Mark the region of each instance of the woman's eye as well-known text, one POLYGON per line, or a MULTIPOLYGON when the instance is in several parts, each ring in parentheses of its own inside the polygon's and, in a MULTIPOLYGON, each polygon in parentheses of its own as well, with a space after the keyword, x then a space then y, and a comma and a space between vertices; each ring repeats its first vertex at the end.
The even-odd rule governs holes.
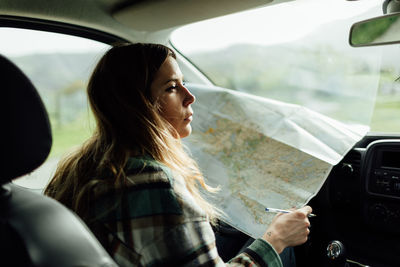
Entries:
POLYGON ((166 89, 167 92, 170 92, 176 89, 178 87, 175 85, 173 86, 172 86, 166 89))

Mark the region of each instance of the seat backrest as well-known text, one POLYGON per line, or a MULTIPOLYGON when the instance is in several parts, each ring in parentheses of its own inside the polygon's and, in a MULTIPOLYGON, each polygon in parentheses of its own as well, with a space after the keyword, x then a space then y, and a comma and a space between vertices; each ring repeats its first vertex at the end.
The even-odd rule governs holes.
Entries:
POLYGON ((0 87, 2 97, 0 107, 3 120, 1 129, 2 155, 2 167, 0 171, 0 266, 117 266, 87 227, 77 216, 55 200, 14 185, 11 181, 34 170, 44 162, 48 155, 52 143, 50 126, 47 114, 39 95, 32 84, 22 71, 6 58, 0 55, 0 87))

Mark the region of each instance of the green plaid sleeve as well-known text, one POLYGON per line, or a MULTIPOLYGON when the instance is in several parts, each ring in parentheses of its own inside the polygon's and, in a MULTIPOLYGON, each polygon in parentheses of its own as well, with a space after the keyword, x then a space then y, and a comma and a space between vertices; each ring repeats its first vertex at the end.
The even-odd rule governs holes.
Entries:
POLYGON ((247 261, 248 265, 244 266, 258 266, 279 267, 283 267, 280 257, 274 249, 269 243, 264 240, 260 238, 255 240, 249 247, 245 249, 243 253, 240 254, 236 257, 230 261, 231 263, 247 261), (250 259, 247 258, 250 257, 250 259))
POLYGON ((272 247, 266 242, 262 240, 257 240, 243 252, 228 263, 224 263, 218 254, 215 242, 215 236, 206 214, 195 201, 183 182, 173 176, 169 169, 153 160, 147 159, 130 159, 127 170, 129 186, 125 188, 123 192, 109 188, 103 192, 96 202, 93 210, 95 214, 101 214, 103 210, 109 211, 96 221, 102 227, 92 228, 107 250, 120 266, 236 266, 258 266, 281 267, 282 265, 279 257, 272 247))
POLYGON ((275 251, 268 243, 261 239, 256 240, 242 253, 237 256, 227 263, 224 263, 218 254, 215 242, 215 236, 209 223, 205 220, 191 221, 178 226, 166 233, 156 241, 148 245, 141 253, 141 264, 144 266, 222 266, 243 267, 254 267, 258 266, 262 267, 266 266, 273 267, 283 267, 279 256, 275 251))

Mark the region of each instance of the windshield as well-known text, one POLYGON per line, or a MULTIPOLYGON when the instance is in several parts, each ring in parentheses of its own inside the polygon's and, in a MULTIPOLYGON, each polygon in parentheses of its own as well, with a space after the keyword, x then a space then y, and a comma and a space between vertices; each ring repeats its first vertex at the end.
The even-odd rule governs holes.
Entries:
POLYGON ((352 24, 360 20, 382 15, 381 2, 373 0, 355 1, 311 0, 309 1, 292 1, 239 13, 189 25, 176 30, 171 37, 171 41, 175 48, 187 57, 195 64, 218 86, 285 102, 301 105, 350 125, 370 125, 371 131, 388 132, 400 132, 400 88, 396 80, 400 73, 398 45, 379 47, 357 48, 351 47, 348 43, 349 30, 352 24))

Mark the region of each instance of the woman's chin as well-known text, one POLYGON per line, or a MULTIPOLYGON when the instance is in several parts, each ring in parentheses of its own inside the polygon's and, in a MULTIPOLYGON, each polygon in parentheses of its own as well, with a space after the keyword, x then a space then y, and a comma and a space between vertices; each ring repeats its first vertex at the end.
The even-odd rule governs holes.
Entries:
POLYGON ((185 128, 178 132, 179 134, 180 138, 184 138, 190 135, 192 131, 191 125, 190 124, 185 127, 185 128))

